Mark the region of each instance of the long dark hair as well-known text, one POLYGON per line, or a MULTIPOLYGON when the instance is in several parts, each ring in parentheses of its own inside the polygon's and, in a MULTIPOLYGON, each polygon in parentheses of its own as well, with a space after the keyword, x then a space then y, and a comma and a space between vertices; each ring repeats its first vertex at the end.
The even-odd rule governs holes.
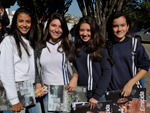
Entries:
POLYGON ((3 20, 1 18, 0 21, 2 28, 0 32, 0 33, 3 37, 5 33, 4 29, 3 25, 4 27, 3 20))
POLYGON ((112 66, 113 64, 112 56, 113 52, 112 48, 113 48, 114 34, 112 28, 112 26, 113 20, 118 18, 122 16, 125 17, 127 25, 131 26, 130 25, 130 20, 128 16, 129 15, 127 15, 124 13, 120 11, 116 11, 115 13, 114 11, 108 20, 108 22, 106 28, 106 29, 108 33, 108 40, 106 42, 106 47, 108 51, 109 57, 108 61, 109 60, 112 66))
POLYGON ((76 27, 75 36, 76 41, 75 46, 75 53, 76 57, 81 55, 79 55, 80 50, 84 43, 80 37, 79 33, 80 27, 82 23, 86 23, 90 25, 91 29, 91 39, 87 42, 85 47, 84 49, 88 54, 89 52, 90 58, 91 60, 97 62, 101 61, 101 60, 103 57, 101 52, 101 48, 104 47, 104 39, 100 33, 99 27, 98 26, 95 20, 92 18, 88 16, 84 16, 86 17, 82 17, 79 21, 79 22, 76 27))
POLYGON ((39 50, 43 45, 47 47, 49 51, 50 51, 50 47, 49 49, 46 44, 47 40, 48 42, 50 38, 51 37, 49 31, 49 26, 52 20, 53 21, 54 19, 58 19, 60 21, 61 25, 61 27, 63 31, 62 36, 61 34, 60 38, 62 41, 58 48, 57 47, 57 51, 61 53, 64 52, 65 52, 65 54, 68 60, 72 60, 72 50, 73 52, 72 48, 73 50, 72 46, 73 47, 72 43, 68 38, 69 31, 67 25, 67 23, 64 17, 62 17, 64 16, 58 13, 52 13, 54 14, 50 15, 46 28, 46 29, 43 39, 40 43, 39 50), (64 50, 60 51, 60 49, 61 48, 64 50))
POLYGON ((31 18, 31 27, 29 31, 26 35, 25 37, 28 41, 29 39, 30 44, 33 49, 35 49, 36 43, 38 38, 37 37, 37 25, 34 15, 29 9, 25 8, 21 8, 17 9, 13 17, 12 22, 8 35, 12 35, 14 38, 17 46, 17 50, 20 58, 21 58, 22 54, 21 50, 20 45, 21 44, 29 56, 29 52, 26 44, 22 39, 20 35, 20 32, 17 27, 17 19, 19 14, 23 13, 28 14, 31 18))

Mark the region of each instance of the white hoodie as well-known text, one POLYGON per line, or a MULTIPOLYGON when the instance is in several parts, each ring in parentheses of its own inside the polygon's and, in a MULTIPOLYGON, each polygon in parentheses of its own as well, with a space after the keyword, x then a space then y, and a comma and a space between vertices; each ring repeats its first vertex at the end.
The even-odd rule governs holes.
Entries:
POLYGON ((22 54, 22 58, 19 57, 16 44, 14 39, 13 36, 6 36, 2 42, 0 46, 0 53, 1 51, 0 58, 0 74, 1 80, 6 91, 7 96, 12 105, 19 103, 19 101, 15 84, 15 82, 28 80, 32 80, 35 81, 35 69, 34 56, 34 52, 31 46, 30 45, 28 40, 23 37, 21 37, 23 40, 27 45, 30 56, 29 57, 22 45, 20 44, 22 54))

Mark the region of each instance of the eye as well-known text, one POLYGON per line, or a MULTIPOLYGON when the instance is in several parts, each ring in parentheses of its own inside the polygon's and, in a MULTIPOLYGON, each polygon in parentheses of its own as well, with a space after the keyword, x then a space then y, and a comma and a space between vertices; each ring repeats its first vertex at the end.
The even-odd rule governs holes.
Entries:
POLYGON ((22 18, 21 20, 20 18, 19 22, 23 22, 22 18))
POLYGON ((124 24, 120 25, 123 27, 126 25, 124 24))
POLYGON ((28 23, 31 23, 31 21, 29 20, 25 21, 28 23))
POLYGON ((80 29, 79 31, 84 31, 84 29, 80 29))
POLYGON ((89 32, 92 30, 88 29, 86 30, 89 32))

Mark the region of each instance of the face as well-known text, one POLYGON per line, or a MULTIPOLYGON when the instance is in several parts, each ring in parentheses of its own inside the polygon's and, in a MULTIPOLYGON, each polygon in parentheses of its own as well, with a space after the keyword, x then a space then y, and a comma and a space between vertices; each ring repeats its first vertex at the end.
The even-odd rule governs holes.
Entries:
POLYGON ((49 30, 50 36, 51 36, 49 41, 51 42, 55 42, 54 43, 59 41, 61 36, 63 32, 62 28, 61 27, 61 23, 59 19, 55 19, 51 21, 49 25, 49 30))
POLYGON ((128 99, 126 98, 121 98, 119 99, 118 99, 117 103, 123 103, 128 101, 128 99))
POLYGON ((26 35, 29 31, 31 27, 31 18, 28 14, 22 13, 20 13, 17 18, 17 27, 20 32, 21 37, 22 36, 26 35))
POLYGON ((113 32, 115 36, 115 40, 120 42, 124 40, 125 38, 126 33, 128 32, 129 26, 128 24, 127 26, 126 18, 123 16, 120 17, 115 19, 114 18, 112 25, 113 32))
POLYGON ((2 24, 0 22, 0 32, 2 28, 2 24))
POLYGON ((91 29, 90 25, 86 23, 82 23, 80 26, 79 31, 80 38, 84 41, 82 42, 88 42, 91 38, 91 29))

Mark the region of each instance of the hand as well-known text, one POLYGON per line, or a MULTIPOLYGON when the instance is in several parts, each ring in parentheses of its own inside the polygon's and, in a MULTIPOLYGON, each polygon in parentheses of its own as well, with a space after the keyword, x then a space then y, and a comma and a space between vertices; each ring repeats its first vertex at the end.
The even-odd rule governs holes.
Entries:
MULTIPOLYGON (((44 96, 44 95, 48 93, 43 91, 41 92, 40 93, 36 95, 36 98, 44 96)), ((36 91, 42 88, 42 85, 39 83, 37 83, 35 87, 36 87, 36 91)))
POLYGON ((121 95, 125 97, 129 96, 132 90, 133 85, 130 81, 126 83, 124 87, 122 93, 121 91, 121 95))
POLYGON ((22 110, 23 108, 22 104, 19 102, 19 103, 12 106, 12 111, 14 112, 18 112, 22 110))
POLYGON ((77 84, 77 80, 79 79, 75 76, 73 76, 73 77, 70 81, 66 89, 65 88, 65 92, 67 90, 69 91, 66 93, 71 92, 75 91, 77 84))
POLYGON ((92 98, 89 100, 90 109, 94 109, 96 106, 98 102, 96 99, 92 98))

